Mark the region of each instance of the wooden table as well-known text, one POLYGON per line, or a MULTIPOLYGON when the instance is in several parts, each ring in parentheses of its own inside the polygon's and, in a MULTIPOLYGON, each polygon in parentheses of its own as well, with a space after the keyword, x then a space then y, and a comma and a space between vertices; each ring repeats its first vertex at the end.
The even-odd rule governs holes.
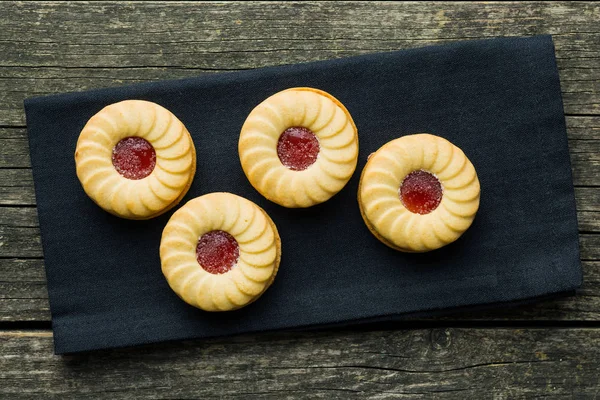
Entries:
POLYGON ((600 393, 600 5, 591 3, 430 3, 298 2, 176 2, 0 2, 0 398, 134 398, 359 398, 424 398, 503 399, 539 396, 595 399, 600 393), (207 341, 191 341, 62 357, 53 355, 51 326, 22 102, 25 97, 157 80, 378 52, 467 39, 544 33, 554 35, 563 93, 580 228, 580 242, 585 281, 577 296, 510 310, 455 315, 449 318, 412 321, 402 324, 302 334, 268 334, 207 341))

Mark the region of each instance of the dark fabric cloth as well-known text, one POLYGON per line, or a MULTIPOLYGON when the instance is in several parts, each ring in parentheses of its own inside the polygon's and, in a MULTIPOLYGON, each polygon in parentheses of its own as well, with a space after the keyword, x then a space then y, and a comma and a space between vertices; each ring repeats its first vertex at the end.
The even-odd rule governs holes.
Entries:
POLYGON ((459 42, 447 45, 278 67, 28 99, 25 106, 53 324, 56 354, 126 346, 162 341, 216 336, 250 332, 396 319, 406 315, 422 315, 458 307, 499 304, 572 291, 581 284, 576 211, 560 87, 551 36, 459 42), (197 174, 184 201, 212 191, 228 191, 246 197, 264 208, 278 226, 282 240, 282 262, 275 283, 258 301, 239 311, 208 314, 185 304, 171 291, 161 273, 158 249, 162 230, 172 212, 149 221, 127 221, 104 212, 85 195, 75 174, 74 151, 78 135, 87 120, 104 106, 125 99, 145 99, 159 103, 179 117, 191 132, 197 149, 197 174), (360 216, 356 198, 359 176, 369 154, 391 139, 422 131, 442 136, 462 148, 477 169, 482 191, 480 210, 472 226, 458 241, 442 249, 424 254, 406 254, 389 249, 370 234, 360 216), (248 113, 265 98, 282 89, 300 86, 318 87, 337 97, 349 109, 359 130, 360 154, 357 170, 348 185, 328 202, 308 209, 285 209, 266 200, 253 189, 241 170, 237 149, 239 131, 248 113))

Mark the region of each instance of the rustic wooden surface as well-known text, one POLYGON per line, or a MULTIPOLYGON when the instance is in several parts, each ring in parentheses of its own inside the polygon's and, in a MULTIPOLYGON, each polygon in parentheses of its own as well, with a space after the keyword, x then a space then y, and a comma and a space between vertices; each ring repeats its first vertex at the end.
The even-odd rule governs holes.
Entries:
POLYGON ((536 397, 596 399, 600 394, 600 194, 600 5, 591 2, 515 3, 285 2, 0 2, 0 398, 132 398, 381 398, 511 398, 536 397), (454 315, 450 317, 332 332, 246 336, 205 342, 176 343, 66 357, 52 355, 50 319, 22 101, 30 96, 229 71, 406 48, 466 39, 537 34, 553 34, 563 93, 578 212, 584 284, 577 296, 509 310, 454 315))
POLYGON ((600 357, 600 329, 506 329, 435 328, 410 330, 331 332, 326 333, 246 336, 233 339, 183 342, 62 357, 52 356, 51 332, 0 332, 0 378, 3 384, 0 391, 9 398, 49 397, 68 398, 129 399, 133 395, 147 399, 163 398, 176 399, 186 398, 335 399, 397 399, 449 398, 472 399, 508 399, 538 396, 553 398, 595 398, 600 391, 597 361, 600 357))

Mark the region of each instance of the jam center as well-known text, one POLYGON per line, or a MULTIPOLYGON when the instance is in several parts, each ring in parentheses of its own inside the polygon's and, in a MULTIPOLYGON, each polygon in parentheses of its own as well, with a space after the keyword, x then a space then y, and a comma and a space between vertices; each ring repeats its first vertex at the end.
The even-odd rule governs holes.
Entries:
POLYGON ((227 232, 220 230, 215 230, 206 233, 201 236, 198 242, 196 250, 197 260, 201 267, 208 272, 214 274, 222 274, 227 272, 232 269, 237 262, 239 257, 239 245, 235 238, 227 232))
POLYGON ((284 166, 295 171, 301 171, 306 169, 316 161, 320 148, 318 140, 314 133, 309 129, 302 127, 290 127, 283 132, 278 140, 277 151, 279 158, 284 166))
POLYGON ((437 178, 431 173, 421 170, 417 170, 408 174, 404 179, 400 187, 400 198, 405 207, 411 212, 419 214, 428 214, 438 207, 442 199, 443 192, 441 184, 437 178))
POLYGON ((150 143, 141 137, 128 137, 119 141, 113 149, 112 156, 112 162, 114 167, 120 174, 126 178, 134 180, 142 179, 151 174, 155 167, 156 161, 156 154, 154 149, 150 143))

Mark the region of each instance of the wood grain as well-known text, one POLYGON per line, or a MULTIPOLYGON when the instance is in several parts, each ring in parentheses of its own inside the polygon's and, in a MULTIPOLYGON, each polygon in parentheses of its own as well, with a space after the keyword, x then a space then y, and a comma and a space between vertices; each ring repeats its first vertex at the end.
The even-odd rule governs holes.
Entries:
MULTIPOLYGON (((13 206, 27 206, 36 205, 31 172, 27 136, 26 128, 0 128, 0 148, 2 148, 2 156, 0 160, 0 206, 6 205, 13 206)), ((583 117, 579 116, 567 116, 566 120, 575 186, 600 187, 600 116, 583 117)), ((578 204, 583 200, 587 206, 586 211, 597 211, 600 206, 600 197, 590 197, 593 193, 588 192, 589 196, 584 198, 578 197, 578 204)))
POLYGON ((597 361, 600 357, 600 329, 524 329, 508 328, 486 329, 442 328, 430 329, 363 332, 359 330, 298 334, 268 334, 236 337, 224 340, 194 341, 149 346, 125 350, 99 351, 83 355, 53 356, 50 333, 26 331, 0 333, 0 397, 14 399, 42 397, 59 399, 92 397, 96 399, 162 398, 245 399, 285 399, 300 398, 323 399, 409 399, 436 398, 497 399, 547 397, 555 399, 594 398, 600 386, 600 379, 597 373, 597 361))
POLYGON ((63 398, 123 398, 364 399, 431 398, 502 399, 547 397, 593 399, 599 396, 600 319, 600 4, 589 2, 434 3, 384 2, 189 2, 78 2, 0 1, 0 399, 63 398), (565 108, 577 204, 584 283, 577 296, 492 312, 462 313, 432 320, 410 321, 389 328, 435 325, 443 328, 377 331, 372 327, 304 334, 267 334, 206 341, 191 341, 61 357, 53 356, 48 299, 22 103, 26 97, 277 65, 439 44, 456 40, 538 34, 553 34, 565 108), (33 332, 9 330, 21 325, 44 328, 33 332), (548 328, 515 328, 506 325, 538 325, 548 328))
MULTIPOLYGON (((600 290, 600 261, 583 261, 582 265, 584 276, 583 286, 577 292, 576 296, 572 296, 540 302, 535 304, 509 308, 504 308, 492 311, 465 312, 457 311, 444 317, 444 321, 468 322, 491 321, 503 321, 522 322, 529 325, 533 324, 537 321, 598 321, 600 317, 598 294, 600 290)), ((50 316, 43 259, 0 259, 0 275, 3 279, 0 283, 0 322, 37 321, 50 321, 50 316)), ((410 319, 417 325, 425 321, 440 321, 436 319, 410 319)), ((599 246, 600 242, 594 242, 593 246, 599 246)))
MULTIPOLYGON (((600 198, 600 187, 581 187, 575 189, 575 194, 578 210, 578 214, 579 228, 581 232, 591 234, 600 234, 600 204, 597 203, 600 198)), ((37 209, 34 207, 0 207, 0 227, 22 231, 30 231, 36 234, 39 227, 39 223, 37 217, 37 209)), ((19 243, 14 244, 18 247, 13 247, 7 242, 1 242, 4 243, 0 248, 0 257, 15 257, 15 252, 19 251, 19 243)), ((37 257, 42 249, 33 246, 33 253, 24 255, 24 257, 37 257)))
POLYGON ((586 283, 579 297, 552 302, 497 315, 487 313, 463 317, 469 319, 524 318, 570 320, 594 320, 600 311, 598 274, 600 218, 600 118, 597 114, 598 56, 600 28, 594 23, 600 14, 600 6, 586 3, 516 3, 507 8, 500 4, 464 3, 451 4, 421 3, 304 2, 287 5, 280 3, 153 3, 147 4, 2 2, 0 8, 0 50, 4 55, 0 63, 0 242, 0 321, 49 320, 41 246, 30 166, 29 153, 22 109, 22 98, 34 95, 111 86, 150 80, 179 78, 220 71, 235 70, 413 47, 462 39, 510 35, 553 33, 567 111, 575 115, 566 117, 578 209, 583 258, 592 261, 585 263, 586 283), (274 16, 284 12, 288 19, 284 21, 274 16), (55 24, 64 19, 69 24, 55 24))
POLYGON ((156 3, 78 2, 1 2, 0 8, 0 125, 25 125, 22 102, 25 97, 114 86, 150 80, 181 78, 202 74, 318 60, 437 44, 458 40, 506 36, 552 34, 555 41, 566 112, 570 114, 600 114, 600 56, 599 25, 600 5, 592 3, 562 2, 511 3, 509 7, 499 3, 322 2, 185 2, 156 3))

